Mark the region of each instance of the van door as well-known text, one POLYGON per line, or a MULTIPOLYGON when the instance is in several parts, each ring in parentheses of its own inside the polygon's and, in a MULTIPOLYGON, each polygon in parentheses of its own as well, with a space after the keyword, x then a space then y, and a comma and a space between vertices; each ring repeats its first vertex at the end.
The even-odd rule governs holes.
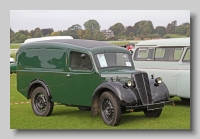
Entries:
POLYGON ((179 68, 178 76, 177 81, 177 94, 179 97, 186 98, 190 98, 190 48, 187 48, 184 55, 182 60, 180 61, 179 68))
POLYGON ((95 74, 90 56, 86 53, 83 52, 71 51, 69 55, 69 71, 66 76, 68 78, 69 86, 68 88, 69 90, 68 98, 69 104, 74 105, 87 106, 91 106, 92 102, 92 95, 96 87, 95 82, 95 74))

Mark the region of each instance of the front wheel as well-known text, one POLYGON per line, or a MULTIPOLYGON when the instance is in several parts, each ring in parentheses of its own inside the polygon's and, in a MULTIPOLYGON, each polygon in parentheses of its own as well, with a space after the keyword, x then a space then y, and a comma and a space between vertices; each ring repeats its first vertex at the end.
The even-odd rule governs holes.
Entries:
POLYGON ((114 126, 119 124, 121 117, 121 108, 118 102, 117 103, 117 98, 110 92, 105 92, 101 95, 99 105, 100 107, 100 111, 101 117, 104 123, 111 126, 114 126))
POLYGON ((34 90, 31 95, 31 103, 32 109, 35 114, 35 115, 40 116, 48 116, 52 113, 54 105, 54 104, 50 99, 48 95, 46 90, 42 87, 38 87, 35 89, 34 90))
POLYGON ((162 107, 161 109, 149 110, 149 111, 145 109, 144 111, 143 109, 143 111, 145 115, 145 116, 150 117, 159 117, 160 116, 162 112, 162 107))

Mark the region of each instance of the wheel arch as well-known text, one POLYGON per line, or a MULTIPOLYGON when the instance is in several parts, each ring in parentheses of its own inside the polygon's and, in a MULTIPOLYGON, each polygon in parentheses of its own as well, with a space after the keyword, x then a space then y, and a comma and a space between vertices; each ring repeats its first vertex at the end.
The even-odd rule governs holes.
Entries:
POLYGON ((30 99, 31 97, 31 93, 35 88, 39 87, 43 87, 47 92, 49 98, 52 99, 52 97, 49 89, 46 83, 43 81, 39 79, 36 79, 34 80, 29 84, 27 98, 30 99))
POLYGON ((108 82, 104 83, 98 86, 95 90, 92 97, 92 103, 91 112, 91 116, 96 116, 98 114, 99 104, 100 97, 103 92, 108 91, 112 93, 116 98, 120 105, 126 106, 127 105, 137 103, 137 98, 133 92, 130 88, 124 88, 122 83, 118 82, 108 82))

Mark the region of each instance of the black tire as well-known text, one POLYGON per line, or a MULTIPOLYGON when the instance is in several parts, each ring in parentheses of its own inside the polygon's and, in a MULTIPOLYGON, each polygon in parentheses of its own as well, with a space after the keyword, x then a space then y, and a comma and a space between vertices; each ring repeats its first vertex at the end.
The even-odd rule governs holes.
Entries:
POLYGON ((91 107, 83 106, 79 106, 78 109, 84 111, 91 111, 91 107))
POLYGON ((145 109, 144 111, 143 109, 143 111, 145 115, 145 116, 150 117, 159 117, 160 116, 162 112, 162 107, 161 109, 149 110, 149 111, 145 109))
POLYGON ((102 119, 104 123, 111 126, 115 126, 119 124, 121 117, 121 108, 118 102, 117 103, 117 98, 110 92, 105 92, 101 95, 99 103, 100 109, 100 114, 102 119))
POLYGON ((47 116, 51 115, 52 112, 54 107, 54 104, 50 99, 48 95, 46 90, 42 87, 38 87, 34 89, 31 95, 31 103, 32 109, 35 114, 35 115, 40 116, 47 116))

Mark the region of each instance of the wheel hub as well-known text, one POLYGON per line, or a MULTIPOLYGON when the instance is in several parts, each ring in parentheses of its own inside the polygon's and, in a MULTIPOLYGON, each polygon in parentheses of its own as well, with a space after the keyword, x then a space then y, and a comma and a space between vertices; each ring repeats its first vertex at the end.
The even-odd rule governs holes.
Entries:
POLYGON ((112 119, 114 115, 114 111, 111 101, 107 99, 105 99, 103 103, 103 111, 105 116, 108 120, 112 120, 112 119))

